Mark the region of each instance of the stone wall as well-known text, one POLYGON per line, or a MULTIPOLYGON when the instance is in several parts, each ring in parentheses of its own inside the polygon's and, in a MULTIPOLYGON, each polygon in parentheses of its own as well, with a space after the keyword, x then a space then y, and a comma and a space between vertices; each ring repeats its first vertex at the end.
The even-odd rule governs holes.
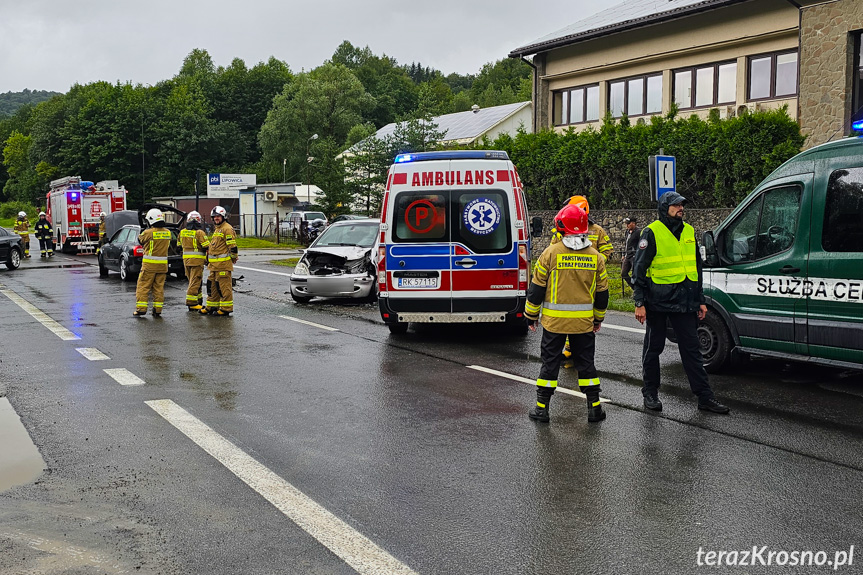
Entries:
POLYGON ((854 42, 850 31, 863 29, 863 3, 859 0, 840 0, 835 2, 803 8, 801 18, 800 95, 799 102, 801 131, 810 137, 805 145, 812 147, 848 135, 850 131, 853 65, 854 59, 854 42))
MULTIPOLYGON (((658 215, 656 210, 605 210, 592 213, 591 217, 608 232, 612 243, 615 248, 612 261, 619 261, 623 251, 625 227, 622 220, 627 217, 634 217, 638 219, 638 227, 642 228, 657 219, 658 215)), ((695 228, 698 241, 704 231, 712 230, 726 218, 734 209, 691 209, 685 211, 685 220, 695 228)), ((538 216, 543 218, 543 234, 541 238, 534 238, 532 245, 532 257, 537 258, 548 245, 553 227, 553 219, 557 211, 539 211, 535 210, 530 212, 531 218, 538 216)))

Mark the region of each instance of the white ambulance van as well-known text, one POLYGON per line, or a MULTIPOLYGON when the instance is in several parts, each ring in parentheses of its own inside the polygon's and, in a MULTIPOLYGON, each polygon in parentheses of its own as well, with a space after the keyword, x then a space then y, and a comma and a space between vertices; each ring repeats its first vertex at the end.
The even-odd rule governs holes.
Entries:
MULTIPOLYGON (((389 171, 382 206, 380 244, 377 262, 380 313, 392 333, 406 333, 409 323, 508 323, 516 333, 527 333, 524 309, 530 273, 531 235, 528 228, 529 219, 525 197, 516 169, 506 153, 501 151, 447 151, 398 155, 389 171)), ((541 217, 530 222, 531 233, 539 236, 542 226, 541 217)))

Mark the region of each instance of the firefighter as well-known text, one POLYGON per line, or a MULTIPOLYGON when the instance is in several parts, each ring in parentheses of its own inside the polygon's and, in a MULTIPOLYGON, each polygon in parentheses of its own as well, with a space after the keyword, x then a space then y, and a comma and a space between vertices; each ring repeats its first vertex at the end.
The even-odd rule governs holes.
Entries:
MULTIPOLYGON (((589 204, 586 197, 579 195, 571 196, 567 203, 569 205, 576 205, 582 209, 588 216, 588 238, 594 248, 598 250, 606 263, 613 251, 613 246, 607 233, 601 226, 589 218, 589 204)), ((563 352, 565 360, 564 367, 570 369, 573 365, 571 358, 571 348, 568 339, 563 352)), ((560 240, 562 236, 558 233, 554 233, 552 237, 552 244, 560 240)))
POLYGON ((100 221, 98 229, 98 247, 96 251, 97 255, 100 251, 102 246, 105 242, 106 230, 106 221, 105 223, 106 213, 104 212, 100 212, 100 221))
POLYGON ((29 250, 30 245, 29 230, 29 221, 26 212, 20 211, 14 226, 14 231, 20 235, 24 249, 24 258, 31 258, 29 250))
POLYGON ((47 220, 46 214, 44 211, 39 213, 39 219, 35 226, 35 233, 40 245, 40 257, 43 258, 53 256, 53 251, 52 230, 51 225, 47 220))
POLYGON ((226 221, 227 211, 221 206, 215 206, 211 212, 211 217, 215 227, 211 236, 208 252, 207 263, 209 271, 207 305, 198 313, 226 316, 233 312, 232 289, 232 276, 233 264, 238 260, 238 252, 233 228, 226 221))
POLYGON ((209 241, 203 229, 203 222, 201 214, 196 211, 191 211, 187 216, 186 227, 180 233, 180 240, 183 251, 183 258, 186 275, 189 281, 186 297, 186 304, 190 311, 203 310, 202 281, 207 249, 209 245, 209 241))
POLYGON ((165 228, 164 216, 161 210, 154 208, 148 211, 145 217, 150 226, 138 235, 138 240, 144 251, 141 269, 137 280, 136 299, 136 309, 133 315, 138 317, 146 315, 150 291, 153 295, 153 317, 159 317, 162 313, 164 298, 164 286, 168 269, 168 255, 171 239, 171 231, 165 228))
POLYGON ((568 336, 574 351, 572 355, 578 372, 579 389, 587 396, 588 422, 602 421, 606 416, 600 403, 600 382, 594 363, 595 335, 604 319, 608 303, 608 278, 604 259, 588 240, 589 228, 587 215, 578 205, 566 205, 555 217, 555 229, 563 236, 561 240, 545 249, 535 267, 525 306, 525 312, 530 330, 536 331, 535 324, 541 314, 543 330, 541 348, 542 365, 537 383, 537 405, 528 413, 531 419, 541 422, 549 422, 549 402, 557 386, 563 348, 568 336))

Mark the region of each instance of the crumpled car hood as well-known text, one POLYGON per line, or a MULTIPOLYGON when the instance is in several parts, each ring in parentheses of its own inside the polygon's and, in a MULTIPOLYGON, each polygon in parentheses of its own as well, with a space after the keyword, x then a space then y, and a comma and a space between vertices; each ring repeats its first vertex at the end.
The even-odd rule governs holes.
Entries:
POLYGON ((365 255, 370 252, 372 248, 367 248, 356 246, 327 246, 323 247, 316 247, 306 250, 305 255, 311 257, 317 254, 323 254, 332 255, 344 258, 347 261, 360 259, 365 255))

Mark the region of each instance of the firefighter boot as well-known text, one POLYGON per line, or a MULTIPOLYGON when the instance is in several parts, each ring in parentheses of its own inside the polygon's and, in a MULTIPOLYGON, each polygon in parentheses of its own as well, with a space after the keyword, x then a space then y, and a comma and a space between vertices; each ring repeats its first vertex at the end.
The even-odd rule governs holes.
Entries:
POLYGON ((203 309, 203 306, 200 304, 195 304, 197 305, 189 306, 188 305, 188 310, 191 311, 198 311, 203 309))
POLYGON ((598 422, 604 420, 606 416, 601 404, 599 395, 600 391, 599 386, 581 386, 581 391, 585 394, 587 399, 588 417, 588 422, 598 422))
POLYGON ((552 392, 546 388, 541 388, 537 387, 537 395, 536 406, 529 411, 529 418, 539 422, 550 422, 549 408, 552 392))

